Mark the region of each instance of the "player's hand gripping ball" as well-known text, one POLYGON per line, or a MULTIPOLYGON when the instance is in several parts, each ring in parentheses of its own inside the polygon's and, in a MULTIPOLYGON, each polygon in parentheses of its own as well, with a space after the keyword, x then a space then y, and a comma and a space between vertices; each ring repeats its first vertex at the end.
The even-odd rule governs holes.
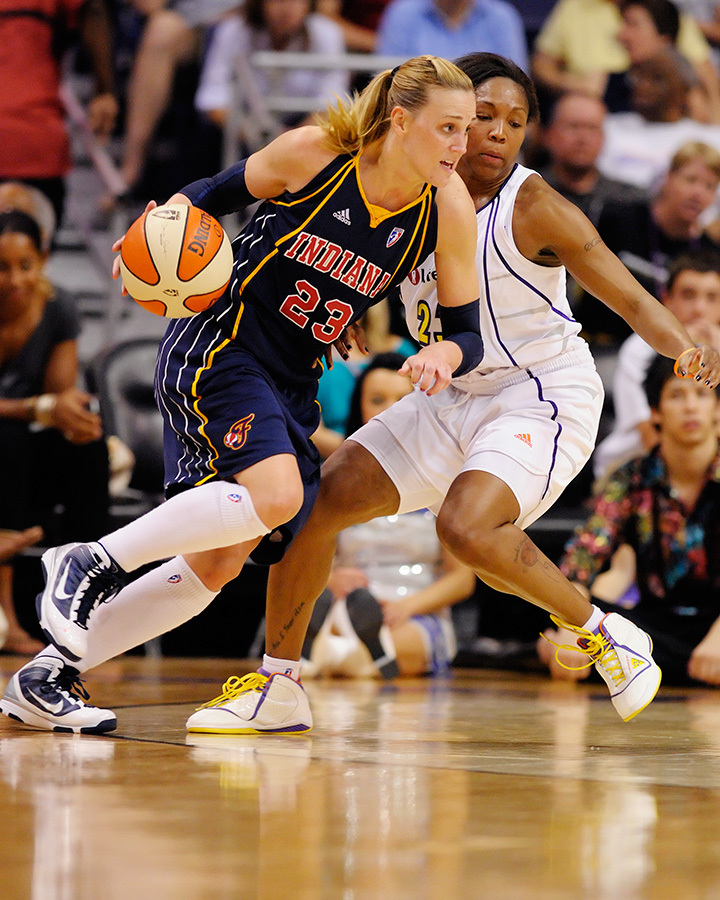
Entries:
POLYGON ((197 207, 180 204, 173 204, 157 207, 144 213, 128 229, 121 247, 120 269, 124 286, 132 298, 151 313, 170 318, 188 317, 207 309, 224 293, 232 274, 233 254, 228 236, 214 217, 197 207))

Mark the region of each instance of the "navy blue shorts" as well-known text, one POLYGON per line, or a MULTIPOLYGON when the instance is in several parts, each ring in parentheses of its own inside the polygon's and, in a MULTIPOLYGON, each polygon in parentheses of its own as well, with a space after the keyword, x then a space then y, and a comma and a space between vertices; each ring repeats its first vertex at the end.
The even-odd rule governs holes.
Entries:
POLYGON ((229 341, 219 340, 211 345, 198 339, 197 329, 171 326, 160 347, 156 371, 156 398, 164 420, 164 454, 166 493, 168 497, 186 489, 217 479, 229 481, 253 464, 278 454, 295 455, 305 491, 303 506, 295 518, 264 539, 252 555, 253 561, 268 565, 280 559, 292 539, 306 521, 318 494, 321 458, 310 438, 320 423, 320 408, 316 401, 316 383, 295 386, 275 384, 258 360, 229 341))

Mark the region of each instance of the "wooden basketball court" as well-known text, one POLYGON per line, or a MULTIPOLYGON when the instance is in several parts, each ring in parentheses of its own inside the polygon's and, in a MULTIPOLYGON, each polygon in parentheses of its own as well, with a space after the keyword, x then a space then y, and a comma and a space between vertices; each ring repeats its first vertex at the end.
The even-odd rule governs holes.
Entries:
MULTIPOLYGON (((632 900, 713 900, 720 897, 720 691, 662 689, 655 703, 627 725, 618 718, 602 686, 554 684, 540 675, 463 670, 446 680, 308 682, 316 722, 310 735, 291 737, 186 736, 184 722, 195 706, 217 694, 225 677, 253 670, 252 662, 124 657, 101 666, 87 678, 94 703, 116 709, 120 726, 110 737, 56 735, 0 720, 0 899, 5 900, 209 900, 215 898, 267 900, 632 900)), ((0 659, 0 689, 23 660, 3 655, 0 659)))

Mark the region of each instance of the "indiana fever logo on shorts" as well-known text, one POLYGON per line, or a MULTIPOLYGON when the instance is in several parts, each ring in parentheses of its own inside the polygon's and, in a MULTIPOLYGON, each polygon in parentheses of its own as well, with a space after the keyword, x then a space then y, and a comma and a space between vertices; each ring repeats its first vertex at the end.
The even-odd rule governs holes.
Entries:
POLYGON ((251 423, 255 417, 255 414, 249 414, 236 422, 231 427, 224 437, 223 441, 226 447, 233 450, 238 450, 245 444, 248 434, 251 428, 251 423))

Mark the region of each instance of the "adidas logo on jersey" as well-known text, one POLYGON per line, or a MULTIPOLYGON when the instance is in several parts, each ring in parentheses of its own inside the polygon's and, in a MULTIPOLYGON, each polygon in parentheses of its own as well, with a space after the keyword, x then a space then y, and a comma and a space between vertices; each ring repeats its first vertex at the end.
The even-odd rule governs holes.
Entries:
POLYGON ((345 208, 347 209, 337 211, 333 213, 333 216, 342 222, 347 225, 351 225, 350 214, 349 208, 345 208))
POLYGON ((530 434, 524 433, 519 433, 514 435, 514 437, 527 444, 532 449, 532 442, 530 434))

